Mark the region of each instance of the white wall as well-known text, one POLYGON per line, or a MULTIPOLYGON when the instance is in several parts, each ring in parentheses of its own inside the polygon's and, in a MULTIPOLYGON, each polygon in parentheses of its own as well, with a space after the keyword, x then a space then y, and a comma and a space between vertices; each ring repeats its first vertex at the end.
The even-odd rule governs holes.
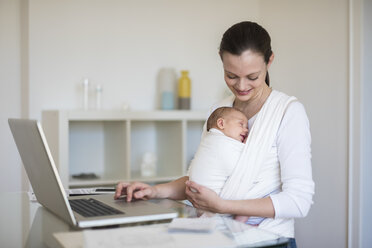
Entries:
POLYGON ((0 88, 1 86, 0 95, 0 159, 1 157, 0 168, 1 173, 0 180, 0 191, 4 192, 19 191, 22 189, 21 177, 23 168, 8 125, 8 118, 19 118, 21 115, 21 63, 20 38, 21 32, 20 1, 6 0, 1 0, 0 3, 0 88))
POLYGON ((35 0, 30 3, 30 116, 39 119, 41 110, 53 108, 75 109, 81 106, 80 85, 84 76, 90 78, 93 84, 103 84, 103 109, 120 108, 125 103, 129 103, 134 110, 150 110, 156 108, 156 75, 162 67, 171 66, 178 70, 189 69, 192 82, 192 109, 206 109, 221 97, 225 88, 218 53, 219 42, 224 30, 235 22, 248 19, 256 20, 258 15, 257 1, 235 1, 235 5, 227 1, 175 1, 169 0, 147 1, 103 1, 99 0, 65 1, 35 0))
POLYGON ((361 232, 360 236, 361 244, 360 244, 362 248, 372 247, 372 238, 371 234, 372 226, 372 183, 371 179, 372 173, 372 129, 371 131, 372 123, 372 100, 371 96, 372 90, 372 46, 371 48, 372 40, 372 1, 368 0, 364 0, 363 13, 363 36, 362 59, 363 66, 362 73, 362 108, 361 112, 362 118, 362 129, 361 133, 362 141, 361 176, 361 232))
POLYGON ((346 247, 347 241, 347 166, 348 78, 348 1, 331 0, 325 1, 293 1, 289 0, 275 1, 264 1, 260 6, 260 17, 263 24, 271 34, 273 50, 276 56, 270 72, 270 76, 274 87, 296 96, 305 105, 310 121, 312 137, 312 154, 313 176, 315 183, 315 192, 314 203, 307 218, 296 220, 296 238, 299 247, 346 247))

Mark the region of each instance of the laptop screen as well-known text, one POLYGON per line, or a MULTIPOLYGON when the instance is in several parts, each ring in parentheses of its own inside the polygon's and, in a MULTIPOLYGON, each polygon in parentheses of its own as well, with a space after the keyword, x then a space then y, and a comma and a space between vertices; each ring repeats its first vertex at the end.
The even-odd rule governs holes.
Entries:
POLYGON ((9 119, 8 122, 23 163, 34 192, 39 203, 40 203, 52 212, 67 222, 72 225, 76 225, 76 222, 70 207, 67 203, 67 199, 53 159, 51 154, 44 134, 41 125, 35 120, 13 119, 9 119))

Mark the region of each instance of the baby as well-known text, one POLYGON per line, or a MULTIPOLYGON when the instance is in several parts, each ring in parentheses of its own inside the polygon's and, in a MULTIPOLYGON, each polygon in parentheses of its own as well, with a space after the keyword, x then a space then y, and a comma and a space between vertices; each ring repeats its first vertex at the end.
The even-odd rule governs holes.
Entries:
MULTIPOLYGON (((194 181, 213 190, 219 195, 226 181, 231 174, 241 154, 248 135, 248 121, 245 115, 240 111, 231 107, 220 107, 211 114, 207 121, 207 133, 203 136, 200 144, 194 158, 191 162, 189 170, 189 177, 190 181, 194 181)), ((251 225, 259 225, 265 218, 259 217, 235 216, 235 220, 251 225)))
POLYGON ((236 140, 244 143, 248 133, 248 120, 246 116, 240 111, 234 108, 230 107, 220 107, 213 111, 207 121, 207 131, 212 132, 221 132, 225 135, 236 140))
POLYGON ((219 195, 226 181, 231 174, 242 152, 246 138, 248 134, 248 121, 245 115, 237 109, 230 107, 221 107, 213 111, 207 121, 207 132, 203 137, 194 158, 191 162, 189 170, 189 176, 190 180, 214 190, 219 195))

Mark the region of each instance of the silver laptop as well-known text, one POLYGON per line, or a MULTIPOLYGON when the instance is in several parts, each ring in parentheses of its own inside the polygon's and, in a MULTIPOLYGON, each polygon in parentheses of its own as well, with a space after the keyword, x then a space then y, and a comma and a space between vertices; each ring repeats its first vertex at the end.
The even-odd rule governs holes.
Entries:
POLYGON ((78 228, 84 228, 102 226, 115 225, 138 222, 171 219, 177 217, 178 213, 175 211, 150 202, 140 200, 128 203, 124 199, 118 200, 114 200, 112 195, 92 195, 71 197, 67 197, 50 151, 43 131, 40 123, 34 120, 16 119, 9 119, 8 121, 16 144, 29 179, 30 181, 38 202, 65 221, 71 225, 78 228))

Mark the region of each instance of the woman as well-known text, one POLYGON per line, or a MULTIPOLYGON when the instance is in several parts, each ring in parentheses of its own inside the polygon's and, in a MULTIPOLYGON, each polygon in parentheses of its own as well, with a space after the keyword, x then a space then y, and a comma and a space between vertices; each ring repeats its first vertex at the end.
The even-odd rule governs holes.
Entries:
MULTIPOLYGON (((245 221, 249 218, 244 216, 254 216, 267 218, 260 227, 290 238, 294 246, 294 218, 306 216, 312 203, 312 197, 314 193, 314 186, 311 169, 311 153, 310 146, 311 140, 308 119, 303 105, 297 101, 290 100, 286 103, 277 128, 274 129, 273 141, 270 145, 270 156, 263 156, 262 166, 258 166, 257 172, 246 192, 256 197, 230 197, 221 197, 211 190, 188 180, 187 176, 168 183, 152 186, 139 182, 118 184, 115 197, 126 194, 128 202, 133 198, 168 198, 177 200, 188 199, 197 208, 217 213, 224 213, 235 215, 237 219, 245 221), (260 188, 256 184, 261 186, 260 193, 254 188, 260 188), (267 190, 262 190, 262 185, 267 186, 267 190)), ((232 106, 243 112, 249 120, 249 129, 261 127, 253 124, 264 115, 264 110, 275 96, 280 95, 285 97, 285 94, 272 90, 269 86, 269 79, 268 70, 274 59, 274 55, 271 49, 271 39, 266 30, 256 23, 250 22, 241 22, 230 27, 224 34, 220 46, 219 53, 223 64, 225 81, 234 96, 220 102, 213 107, 210 112, 221 106, 232 106)), ((244 176, 238 188, 245 190, 246 186, 244 176)), ((250 131, 248 138, 255 136, 257 132, 250 131)), ((260 140, 259 134, 256 140, 260 140)))

